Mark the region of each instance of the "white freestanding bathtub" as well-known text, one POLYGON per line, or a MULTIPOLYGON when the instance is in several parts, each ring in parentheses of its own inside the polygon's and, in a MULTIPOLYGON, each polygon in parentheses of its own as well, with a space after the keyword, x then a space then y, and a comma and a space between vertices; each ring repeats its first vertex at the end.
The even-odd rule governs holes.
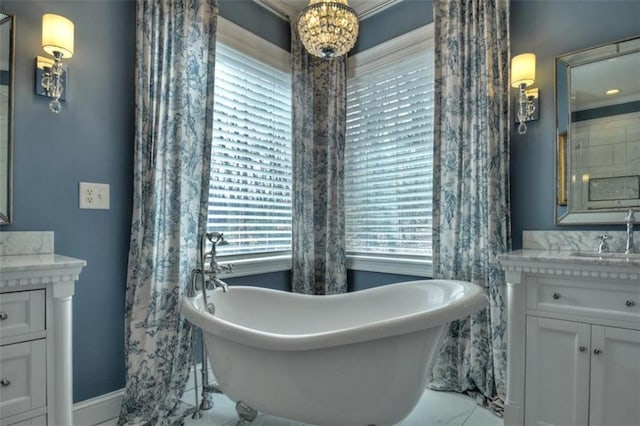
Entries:
POLYGON ((413 410, 424 390, 430 365, 445 326, 452 320, 465 317, 487 305, 487 296, 481 288, 468 282, 441 280, 420 280, 389 285, 340 295, 312 296, 253 287, 235 286, 224 292, 220 289, 207 291, 207 298, 213 314, 205 309, 202 294, 184 300, 182 310, 184 317, 202 329, 213 371, 219 386, 231 400, 243 402, 258 411, 303 422, 320 425, 391 425, 402 420, 413 410))

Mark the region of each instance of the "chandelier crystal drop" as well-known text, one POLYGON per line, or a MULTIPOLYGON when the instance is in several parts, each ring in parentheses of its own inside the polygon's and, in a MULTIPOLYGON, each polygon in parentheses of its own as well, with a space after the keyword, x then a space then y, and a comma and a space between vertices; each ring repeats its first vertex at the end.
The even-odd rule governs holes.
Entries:
POLYGON ((347 0, 310 0, 309 4, 300 14, 298 20, 298 31, 303 45, 310 54, 325 59, 330 59, 344 55, 354 47, 359 28, 357 13, 348 5, 347 0))

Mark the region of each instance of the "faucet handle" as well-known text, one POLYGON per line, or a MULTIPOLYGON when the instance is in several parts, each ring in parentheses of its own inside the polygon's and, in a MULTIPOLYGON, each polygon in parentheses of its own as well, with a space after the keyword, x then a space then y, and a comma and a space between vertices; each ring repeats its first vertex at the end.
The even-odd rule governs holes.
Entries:
POLYGON ((600 241, 599 245, 598 246, 598 253, 608 252, 609 250, 609 246, 607 241, 610 237, 606 234, 602 234, 598 236, 595 239, 600 241))
POLYGON ((229 273, 233 272, 233 269, 234 265, 229 263, 222 265, 217 264, 216 267, 216 272, 221 273, 229 273))

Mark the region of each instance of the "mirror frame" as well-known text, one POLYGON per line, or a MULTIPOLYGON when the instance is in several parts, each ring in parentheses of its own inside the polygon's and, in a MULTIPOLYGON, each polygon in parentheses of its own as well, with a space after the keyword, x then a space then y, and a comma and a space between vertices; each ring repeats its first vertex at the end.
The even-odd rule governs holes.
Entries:
MULTIPOLYGON (((568 69, 577 65, 582 65, 593 62, 606 60, 616 56, 620 56, 620 52, 617 52, 617 46, 630 41, 640 40, 640 35, 631 37, 578 50, 556 56, 554 62, 554 106, 555 128, 554 157, 555 166, 554 187, 554 224, 559 225, 614 224, 624 223, 624 218, 627 212, 627 208, 607 211, 587 211, 571 212, 567 203, 565 212, 559 213, 559 207, 562 207, 568 193, 568 180, 566 176, 567 168, 566 154, 571 142, 571 133, 568 124, 567 129, 561 132, 559 128, 558 85, 558 68, 559 64, 565 64, 568 69), (603 53, 596 59, 586 60, 583 58, 591 52, 595 52, 601 49, 603 53), (563 143, 565 147, 564 154, 561 149, 563 143), (564 179, 564 188, 559 187, 564 179), (607 50, 611 50, 611 53, 607 54, 607 50), (562 178, 559 173, 563 173, 562 178)), ((570 91, 571 77, 569 72, 567 76, 567 90, 570 91)), ((640 52, 640 48, 630 49, 626 54, 640 52)), ((568 116, 566 122, 570 123, 568 116)))
POLYGON ((12 219, 13 199, 12 201, 13 191, 13 158, 14 130, 13 126, 14 120, 14 103, 15 81, 15 51, 16 29, 16 19, 15 15, 4 10, 0 10, 6 17, 4 21, 10 21, 11 25, 11 30, 9 52, 9 72, 10 70, 8 97, 7 132, 7 180, 6 184, 7 196, 6 210, 0 205, 0 225, 6 225, 11 223, 12 219))

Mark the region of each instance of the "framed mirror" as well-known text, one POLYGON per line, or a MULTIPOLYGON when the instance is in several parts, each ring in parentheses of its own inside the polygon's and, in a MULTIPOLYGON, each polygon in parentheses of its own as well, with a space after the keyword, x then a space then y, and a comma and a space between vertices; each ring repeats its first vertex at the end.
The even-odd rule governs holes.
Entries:
POLYGON ((14 72, 15 38, 15 16, 0 9, 0 224, 11 224, 12 214, 12 170, 13 124, 14 72))
POLYGON ((563 55, 556 58, 555 82, 556 120, 556 224, 587 224, 622 223, 629 208, 640 211, 640 36, 563 55))

